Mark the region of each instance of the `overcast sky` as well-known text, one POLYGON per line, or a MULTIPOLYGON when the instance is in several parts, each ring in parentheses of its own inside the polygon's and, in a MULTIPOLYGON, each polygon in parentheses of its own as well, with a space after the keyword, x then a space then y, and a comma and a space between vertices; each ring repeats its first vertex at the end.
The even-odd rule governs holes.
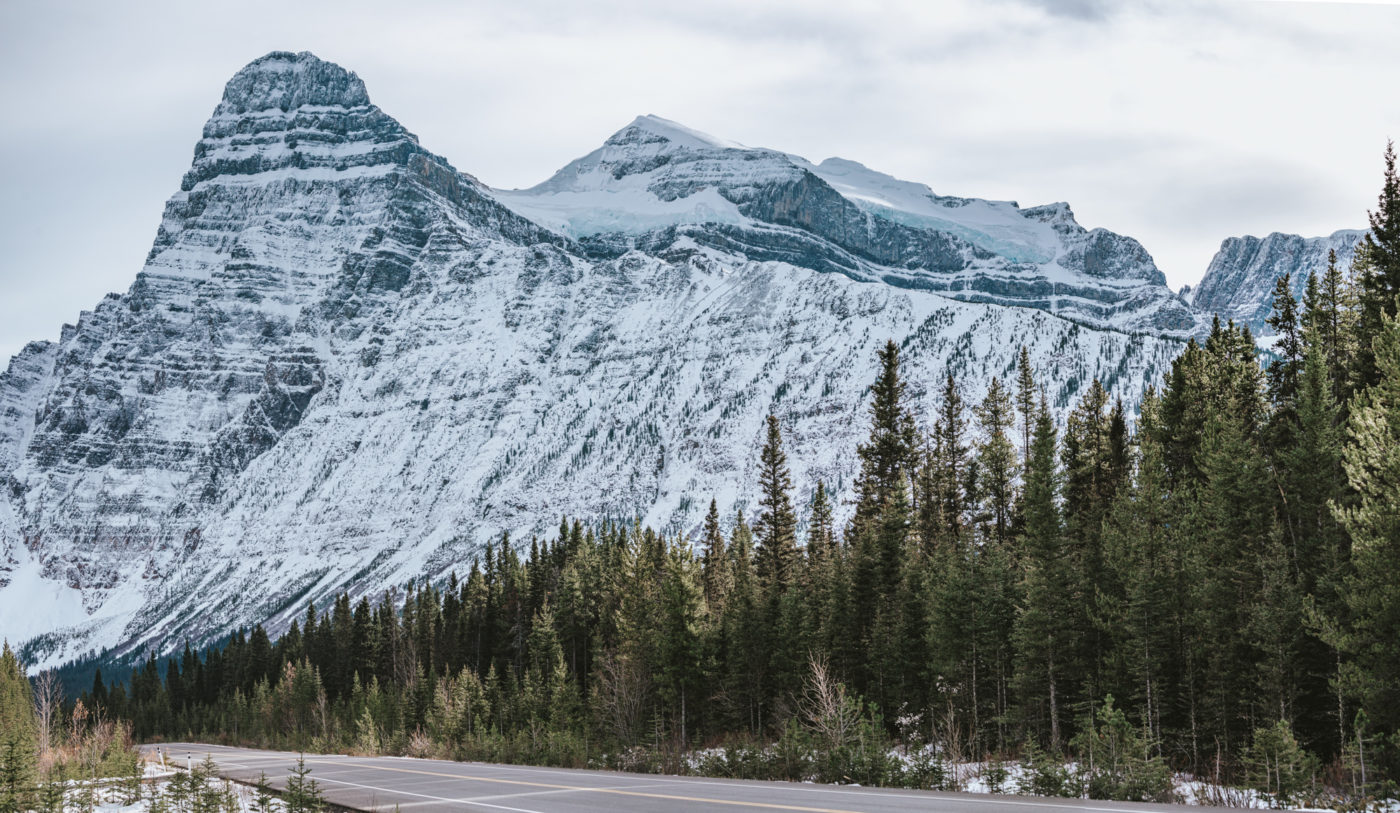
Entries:
POLYGON ((1067 200, 1084 226, 1102 226, 1140 239, 1174 286, 1197 282, 1223 237, 1281 231, 1315 235, 1361 226, 1380 186, 1381 153, 1387 138, 1400 135, 1400 5, 1242 0, 1123 3, 1106 0, 958 0, 663 2, 659 0, 452 2, 75 3, 4 0, 0 7, 0 366, 28 340, 50 338, 109 291, 125 290, 144 263, 166 198, 175 191, 225 81, 244 64, 271 50, 310 50, 359 73, 375 103, 420 136, 423 145, 494 187, 530 186, 594 147, 638 114, 654 113, 729 139, 821 160, 834 154, 953 195, 1019 200, 1023 206, 1067 200))

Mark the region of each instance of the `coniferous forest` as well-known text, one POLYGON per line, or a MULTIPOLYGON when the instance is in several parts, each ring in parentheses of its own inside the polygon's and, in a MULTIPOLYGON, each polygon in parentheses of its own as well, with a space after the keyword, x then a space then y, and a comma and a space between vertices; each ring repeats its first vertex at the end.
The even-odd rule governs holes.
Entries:
POLYGON ((1133 416, 1096 383, 1057 427, 1025 353, 1013 380, 993 381, 981 403, 965 403, 956 379, 944 382, 936 415, 910 412, 896 344, 886 345, 872 390, 851 520, 840 526, 824 485, 792 482, 779 420, 769 417, 757 475, 762 497, 754 516, 722 517, 713 501, 698 540, 666 535, 634 524, 565 519, 551 539, 501 540, 445 581, 313 606, 276 641, 261 626, 236 633, 225 645, 141 666, 126 685, 94 680, 85 708, 131 723, 137 740, 194 738, 263 746, 943 787, 949 761, 1019 760, 1037 792, 1114 798, 1169 799, 1171 771, 1185 771, 1296 801, 1325 788, 1354 800, 1394 795, 1400 769, 1400 185, 1389 149, 1380 202, 1350 273, 1331 264, 1296 302, 1286 277, 1275 288, 1272 350, 1261 357, 1249 329, 1218 322, 1205 340, 1191 342, 1133 416), (796 505, 796 485, 816 497, 796 505))

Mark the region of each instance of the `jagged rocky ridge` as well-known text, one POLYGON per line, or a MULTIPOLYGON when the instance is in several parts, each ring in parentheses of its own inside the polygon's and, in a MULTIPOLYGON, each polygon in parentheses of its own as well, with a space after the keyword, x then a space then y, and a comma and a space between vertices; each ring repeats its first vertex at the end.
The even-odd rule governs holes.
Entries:
POLYGON ((1291 273, 1290 284, 1293 295, 1301 301, 1309 273, 1316 273, 1320 277, 1326 269, 1330 250, 1336 252, 1338 266, 1344 271, 1349 269, 1357 247, 1365 234, 1366 230, 1340 230, 1326 237, 1306 238, 1294 234, 1272 233, 1263 238, 1248 236, 1226 238, 1211 262, 1201 282, 1188 296, 1193 307, 1206 319, 1218 315, 1222 322, 1229 320, 1249 326, 1256 336, 1272 336, 1274 331, 1265 323, 1272 312, 1272 298, 1277 279, 1291 273))
POLYGON ((1013 205, 941 197, 835 159, 815 165, 772 151, 738 149, 656 119, 641 119, 533 191, 493 191, 422 148, 414 136, 372 104, 357 76, 309 54, 272 53, 236 74, 208 123, 143 269, 127 293, 110 295, 53 343, 30 344, 0 376, 0 629, 39 663, 57 663, 90 650, 205 641, 238 624, 270 620, 275 630, 310 601, 344 587, 356 592, 466 567, 484 539, 549 530, 561 516, 634 517, 670 530, 693 530, 713 494, 728 513, 752 505, 760 425, 770 410, 783 419, 801 502, 819 479, 848 494, 876 348, 891 336, 902 345, 916 406, 930 415, 941 378, 953 372, 975 401, 993 376, 1008 376, 1024 342, 1056 409, 1063 411, 1096 376, 1129 404, 1166 369, 1190 320, 1135 241, 1075 225, 1065 205, 1019 210, 1013 205))

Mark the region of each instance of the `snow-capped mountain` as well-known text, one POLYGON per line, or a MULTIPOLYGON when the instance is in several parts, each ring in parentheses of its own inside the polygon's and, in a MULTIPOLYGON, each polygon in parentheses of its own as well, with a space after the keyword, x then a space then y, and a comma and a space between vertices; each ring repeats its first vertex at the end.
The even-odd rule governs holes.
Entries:
POLYGON ((1349 269, 1357 246, 1366 234, 1366 230, 1341 230, 1324 237, 1306 238, 1293 234, 1272 233, 1262 239, 1253 236, 1231 237, 1224 240, 1201 281, 1190 293, 1190 303, 1206 319, 1218 315, 1222 321, 1229 320, 1248 325, 1257 336, 1269 336, 1274 332, 1265 322, 1272 312, 1273 291, 1278 279, 1289 272, 1292 293, 1301 301, 1309 273, 1321 275, 1326 269, 1330 250, 1336 252, 1338 266, 1344 271, 1349 269))
POLYGON ((1065 204, 1021 210, 1013 204, 945 197, 835 158, 815 165, 779 152, 743 148, 646 116, 530 191, 494 191, 449 165, 373 104, 356 75, 308 54, 273 53, 248 65, 229 82, 164 217, 146 264, 126 293, 109 295, 52 343, 30 344, 0 378, 0 636, 26 643, 32 661, 55 664, 91 650, 204 641, 238 624, 270 620, 274 628, 335 589, 369 590, 466 567, 483 541, 508 531, 516 539, 557 526, 559 517, 636 517, 669 530, 693 530, 713 495, 728 513, 751 504, 763 416, 781 417, 800 502, 822 478, 841 496, 850 491, 877 346, 899 341, 921 419, 932 412, 941 379, 953 372, 975 402, 993 376, 1009 376, 1024 343, 1058 411, 1097 377, 1130 405, 1166 368, 1196 319, 1134 240, 1077 226, 1065 204))
POLYGON ((499 200, 521 215, 581 242, 591 256, 611 257, 636 248, 653 253, 678 240, 759 260, 776 260, 903 288, 940 292, 959 300, 1039 308, 1096 326, 1186 335, 1199 326, 1189 307, 1165 286, 1165 279, 1139 242, 1102 229, 1086 230, 1076 222, 1067 203, 1057 203, 1023 210, 1015 203, 935 195, 927 186, 899 180, 843 158, 830 158, 817 165, 789 154, 724 141, 655 116, 641 116, 611 137, 599 149, 567 165, 547 181, 531 189, 496 193, 499 200))

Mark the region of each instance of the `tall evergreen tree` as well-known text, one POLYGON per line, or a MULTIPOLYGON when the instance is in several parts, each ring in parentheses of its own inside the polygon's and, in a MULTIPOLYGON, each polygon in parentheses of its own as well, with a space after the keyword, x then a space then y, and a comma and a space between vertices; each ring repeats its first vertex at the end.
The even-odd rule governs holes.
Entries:
POLYGON ((1305 290, 1300 319, 1304 347, 1317 347, 1321 353, 1327 378, 1331 384, 1332 396, 1340 404, 1348 395, 1348 379, 1355 348, 1354 325, 1357 315, 1352 298, 1352 287, 1338 265, 1335 250, 1329 250, 1327 266, 1321 278, 1310 273, 1305 290))
POLYGON ((1105 528, 1105 549, 1114 587, 1105 620, 1117 630, 1113 660, 1118 675, 1109 685, 1113 695, 1141 709, 1144 725, 1151 741, 1160 741, 1165 728, 1178 724, 1181 711, 1189 706, 1189 688, 1183 685, 1183 675, 1189 674, 1194 651, 1182 647, 1192 623, 1188 610, 1192 602, 1191 586, 1199 581, 1200 571, 1190 549, 1177 536, 1179 501, 1171 490, 1164 454, 1156 428, 1160 420, 1160 402, 1155 392, 1149 390, 1142 402, 1132 479, 1117 495, 1105 528))
POLYGON ((1273 491, 1259 441, 1258 427, 1250 419, 1251 409, 1239 406, 1239 398, 1262 398, 1262 387, 1252 396, 1227 391, 1226 401, 1206 405, 1203 437, 1197 459, 1201 478, 1193 484, 1188 531, 1193 543, 1201 546, 1210 570, 1199 599, 1208 610, 1205 634, 1212 643, 1207 667, 1212 677, 1205 700, 1210 718, 1218 723, 1215 735, 1233 752, 1252 728, 1251 715, 1275 715, 1278 709, 1259 695, 1255 669, 1258 655, 1249 624, 1257 599, 1264 587, 1259 564, 1270 543, 1273 491), (1264 707, 1241 704, 1240 697, 1264 701, 1264 707))
POLYGON ((943 385, 935 431, 934 465, 936 472, 935 480, 941 504, 940 514, 945 524, 944 532, 949 539, 955 539, 961 535, 966 507, 964 488, 968 463, 967 458, 968 450, 965 439, 967 425, 961 393, 953 376, 949 372, 943 385))
POLYGON ((1303 339, 1297 311, 1297 303, 1291 291, 1291 274, 1286 273, 1276 281, 1272 299, 1273 313, 1265 320, 1274 330, 1277 337, 1273 348, 1279 357, 1270 363, 1268 370, 1269 393, 1277 414, 1290 415, 1298 389, 1298 380, 1303 366, 1303 339))
POLYGON ((716 615, 722 613, 725 600, 733 582, 730 559, 721 528, 716 500, 712 498, 704 524, 702 534, 703 557, 702 564, 704 595, 707 607, 716 615))
POLYGON ((689 721, 696 712, 696 702, 700 696, 700 668, 702 653, 700 618, 702 593, 696 582, 693 564, 688 547, 678 544, 670 546, 660 593, 660 629, 657 636, 656 656, 659 669, 657 682, 676 722, 674 730, 681 745, 688 745, 690 732, 689 721))
POLYGON ((31 809, 38 748, 38 730, 30 684, 19 659, 6 640, 0 650, 0 811, 15 812, 31 809))
POLYGON ((993 377, 986 396, 976 412, 982 439, 977 448, 978 470, 981 476, 982 490, 986 498, 984 509, 991 537, 1000 543, 1009 542, 1013 508, 1016 499, 1015 486, 1019 465, 1009 434, 1014 428, 1015 417, 1010 394, 997 378, 993 377))
POLYGON ((1400 591, 1396 587, 1396 574, 1400 572, 1400 319, 1386 315, 1373 342, 1376 384, 1360 393, 1353 404, 1347 428, 1350 441, 1343 453, 1345 472, 1355 497, 1352 503, 1335 507, 1336 516, 1351 536, 1355 574, 1347 599, 1354 621, 1356 659, 1364 676, 1364 707, 1383 744, 1385 764, 1393 776, 1400 770, 1400 742, 1392 738, 1400 729, 1400 658, 1400 591))
POLYGON ((1342 499, 1347 486, 1342 464, 1342 428, 1323 349, 1310 343, 1306 350, 1298 397, 1297 428, 1293 445, 1281 453, 1279 468, 1280 489, 1285 496, 1281 514, 1290 563, 1296 574, 1309 626, 1298 644, 1301 680, 1299 706, 1294 722, 1300 737, 1324 754, 1337 754, 1346 744, 1347 715, 1342 658, 1346 647, 1338 633, 1345 628, 1345 586, 1350 576, 1351 553, 1347 535, 1330 510, 1331 504, 1342 499))
POLYGON ((1037 418, 1035 381, 1028 348, 1023 344, 1020 349, 1017 365, 1017 382, 1016 405, 1019 412, 1022 426, 1022 464, 1024 469, 1028 469, 1032 450, 1032 435, 1037 418))
POLYGON ((1105 692, 1100 670, 1108 650, 1108 628, 1099 622, 1099 593, 1106 587, 1108 577, 1103 548, 1103 526, 1119 484, 1120 470, 1119 451, 1114 443, 1114 423, 1108 411, 1108 393, 1096 379, 1068 416, 1062 442, 1064 534, 1075 580, 1072 596, 1076 610, 1066 626, 1070 643, 1062 653, 1066 679, 1094 700, 1105 692))
POLYGON ((1358 248, 1353 267, 1359 288, 1358 344, 1353 379, 1359 390, 1377 384, 1382 374, 1372 343, 1385 331, 1384 318, 1397 315, 1397 299, 1400 295, 1400 179, 1397 175, 1393 142, 1388 142, 1384 155, 1383 183, 1376 210, 1368 213, 1370 229, 1358 248))
POLYGON ((1065 554, 1059 503, 1059 477, 1056 465, 1056 429, 1042 396, 1025 475, 1024 498, 1023 601, 1016 620, 1015 637, 1018 652, 1016 681, 1023 713, 1035 733, 1056 753, 1064 743, 1061 726, 1065 699, 1057 657, 1065 643, 1061 640, 1073 614, 1072 596, 1075 588, 1071 566, 1065 554))
POLYGON ((814 568, 824 567, 833 562, 838 554, 832 506, 823 481, 818 480, 814 494, 808 527, 807 548, 808 559, 814 568))
POLYGON ((723 637, 725 672, 723 693, 730 716, 741 729, 753 734, 759 734, 770 721, 766 717, 768 705, 762 691, 768 679, 767 668, 770 654, 767 650, 769 631, 763 615, 764 605, 753 565, 753 534, 740 511, 736 519, 729 545, 734 581, 723 619, 723 637))
POLYGON ((856 484, 856 508, 850 531, 858 535, 873 523, 878 524, 880 514, 889 503, 896 489, 903 486, 907 497, 908 478, 914 458, 917 436, 912 416, 905 403, 906 384, 901 373, 898 347, 891 339, 878 353, 880 372, 871 389, 871 429, 868 441, 860 445, 857 450, 861 468, 856 484))
POLYGON ((790 498, 791 479, 782 445, 780 423, 774 415, 768 415, 766 422, 766 439, 760 455, 759 487, 760 491, 760 513, 756 526, 758 576, 764 590, 782 592, 790 585, 798 556, 796 545, 796 518, 790 498))

